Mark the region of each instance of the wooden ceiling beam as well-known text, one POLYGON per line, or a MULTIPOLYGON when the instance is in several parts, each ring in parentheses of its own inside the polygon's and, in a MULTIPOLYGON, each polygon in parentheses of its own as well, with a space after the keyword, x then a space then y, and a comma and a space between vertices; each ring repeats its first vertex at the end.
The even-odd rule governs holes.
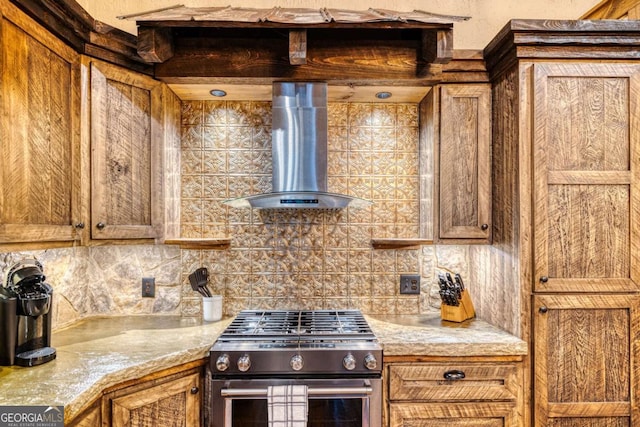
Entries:
POLYGON ((204 79, 232 79, 241 78, 274 79, 362 81, 367 79, 380 81, 428 79, 436 82, 442 72, 442 64, 428 64, 418 58, 419 44, 416 40, 408 39, 378 40, 354 40, 347 38, 337 38, 309 37, 305 43, 303 33, 286 32, 284 37, 255 37, 241 39, 196 37, 176 39, 175 54, 167 61, 155 64, 155 77, 166 82, 195 82, 204 79))

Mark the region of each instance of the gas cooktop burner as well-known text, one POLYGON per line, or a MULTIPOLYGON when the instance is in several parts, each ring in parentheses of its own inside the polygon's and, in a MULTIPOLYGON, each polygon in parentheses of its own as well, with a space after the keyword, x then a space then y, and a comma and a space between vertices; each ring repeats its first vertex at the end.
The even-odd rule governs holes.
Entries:
POLYGON ((221 335, 220 340, 236 340, 274 338, 281 337, 288 340, 294 335, 304 340, 333 339, 375 339, 374 335, 360 312, 356 310, 326 310, 304 311, 257 311, 245 310, 240 313, 221 335))
POLYGON ((241 311, 215 342, 211 350, 211 369, 214 374, 229 375, 306 374, 380 374, 382 353, 381 347, 362 314, 359 310, 264 311, 254 310, 241 311))

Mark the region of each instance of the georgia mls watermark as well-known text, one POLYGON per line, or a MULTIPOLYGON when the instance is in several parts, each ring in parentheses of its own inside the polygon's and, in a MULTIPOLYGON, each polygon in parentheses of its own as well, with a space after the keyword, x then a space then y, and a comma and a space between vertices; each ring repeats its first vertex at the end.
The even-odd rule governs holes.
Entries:
POLYGON ((0 406, 0 427, 64 427, 64 406, 0 406))

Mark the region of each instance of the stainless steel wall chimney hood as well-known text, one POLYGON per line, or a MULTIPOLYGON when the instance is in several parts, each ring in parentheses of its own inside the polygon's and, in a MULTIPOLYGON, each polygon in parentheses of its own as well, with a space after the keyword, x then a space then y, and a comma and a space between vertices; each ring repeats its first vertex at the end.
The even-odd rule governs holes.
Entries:
POLYGON ((327 188, 327 83, 291 82, 273 82, 272 98, 272 192, 227 200, 222 203, 238 208, 300 208, 337 209, 347 207, 365 207, 371 205, 370 201, 342 194, 328 193, 327 188))

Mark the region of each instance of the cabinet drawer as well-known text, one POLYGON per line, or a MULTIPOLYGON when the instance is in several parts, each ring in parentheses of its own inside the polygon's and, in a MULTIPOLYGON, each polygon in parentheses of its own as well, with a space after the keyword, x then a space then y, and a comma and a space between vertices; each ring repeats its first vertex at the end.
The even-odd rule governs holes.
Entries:
POLYGON ((431 363, 427 364, 397 365, 389 365, 389 392, 390 400, 407 400, 418 401, 422 400, 434 402, 441 401, 516 401, 518 396, 519 374, 517 365, 507 364, 500 365, 486 364, 466 364, 458 365, 441 363, 431 363))
POLYGON ((515 404, 502 402, 500 403, 394 403, 390 405, 390 427, 513 427, 523 425, 518 422, 518 416, 515 404))

